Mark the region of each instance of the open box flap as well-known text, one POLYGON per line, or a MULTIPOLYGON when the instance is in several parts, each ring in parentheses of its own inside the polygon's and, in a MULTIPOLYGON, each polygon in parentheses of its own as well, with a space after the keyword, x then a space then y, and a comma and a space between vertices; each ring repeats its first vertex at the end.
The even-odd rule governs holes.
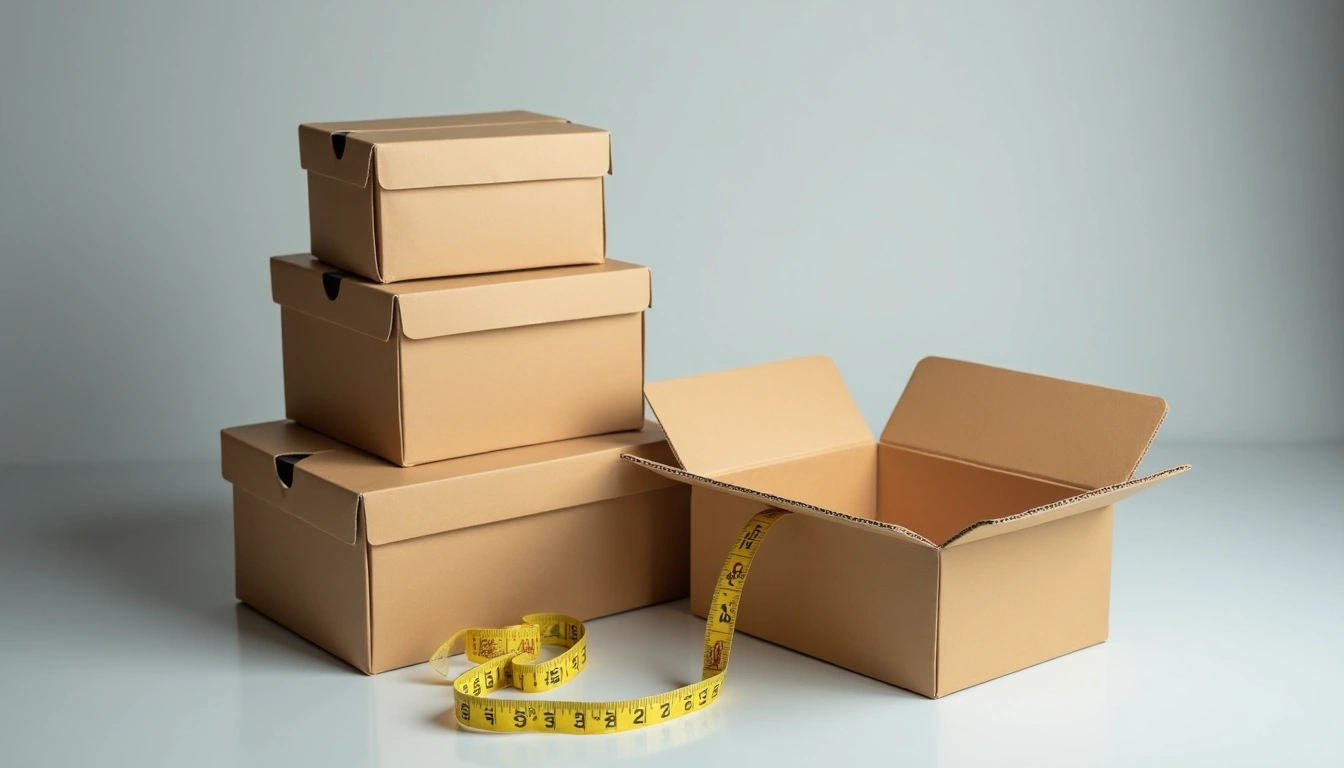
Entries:
POLYGON ((362 187, 367 185, 370 176, 374 148, 379 140, 398 134, 405 136, 408 131, 431 130, 547 122, 566 123, 565 119, 519 110, 489 113, 339 122, 310 123, 299 126, 300 161, 305 170, 362 187))
POLYGON ((644 394, 669 439, 680 464, 690 472, 710 478, 720 477, 735 471, 872 442, 871 432, 851 397, 832 359, 822 356, 814 356, 647 384, 644 394))
POLYGON ((672 482, 621 462, 622 453, 663 461, 673 458, 660 429, 650 422, 640 431, 610 434, 486 453, 407 468, 402 468, 289 422, 273 422, 224 430, 222 434, 224 475, 232 483, 347 543, 355 542, 360 508, 364 514, 368 543, 377 545, 631 495, 670 486, 672 482))
POLYGON ((882 442, 1084 488, 1103 488, 1132 477, 1168 410, 1161 398, 931 356, 918 363, 882 435, 882 442))
POLYGON ((272 297, 276 303, 381 340, 390 339, 397 297, 382 286, 333 268, 305 253, 273 257, 271 263, 272 297))
POLYGON ((841 523, 853 525, 909 541, 922 546, 933 548, 934 544, 926 538, 899 525, 844 514, 806 503, 769 494, 707 477, 631 454, 623 454, 621 458, 664 476, 685 483, 709 488, 735 496, 760 502, 773 507, 829 519, 841 523))
POLYGON ((944 548, 965 544, 1112 505, 1150 487, 1189 470, 1190 465, 1182 465, 1153 474, 1091 491, 1016 514, 997 519, 977 522, 960 531, 943 544, 944 548))
POLYGON ((390 338, 394 316, 399 315, 402 333, 408 338, 421 339, 494 329, 643 312, 651 303, 651 282, 648 267, 608 259, 601 264, 515 271, 380 284, 336 270, 309 255, 276 256, 272 260, 272 294, 277 303, 381 340, 390 338))

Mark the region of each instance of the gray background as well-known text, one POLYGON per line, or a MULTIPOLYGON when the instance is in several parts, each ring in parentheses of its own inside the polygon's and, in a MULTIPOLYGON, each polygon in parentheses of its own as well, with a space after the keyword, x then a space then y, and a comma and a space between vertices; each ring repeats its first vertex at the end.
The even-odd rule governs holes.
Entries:
POLYGON ((611 129, 617 170, 608 187, 610 256, 653 266, 656 302, 647 324, 650 380, 822 351, 836 358, 871 423, 880 426, 917 358, 933 352, 1165 395, 1172 403, 1167 440, 1315 440, 1344 438, 1344 4, 1292 2, 844 4, 721 3, 329 3, 15 3, 0 12, 0 99, 5 157, 0 173, 0 434, 0 462, 213 458, 219 427, 282 415, 278 313, 269 298, 266 256, 306 249, 306 202, 294 131, 300 121, 528 108, 611 129))

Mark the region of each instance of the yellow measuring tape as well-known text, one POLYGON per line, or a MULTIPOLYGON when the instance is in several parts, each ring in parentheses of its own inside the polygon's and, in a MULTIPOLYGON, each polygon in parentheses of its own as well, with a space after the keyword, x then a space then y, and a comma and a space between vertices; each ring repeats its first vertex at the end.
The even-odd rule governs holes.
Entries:
POLYGON ((523 624, 498 629, 466 629, 452 636, 435 651, 429 662, 440 675, 448 676, 448 659, 457 640, 465 638, 467 659, 480 664, 453 680, 457 720, 466 727, 499 732, 531 731, 578 734, 619 733, 669 721, 711 705, 719 697, 727 668, 739 602, 753 557, 772 524, 788 512, 774 509, 757 513, 740 532, 720 574, 706 626, 702 680, 662 694, 611 702, 567 702, 523 699, 501 700, 485 698, 505 685, 530 693, 550 690, 570 680, 585 667, 587 659, 586 629, 580 620, 561 614, 534 614, 523 617, 523 624), (541 645, 561 645, 568 649, 551 659, 536 662, 541 645))

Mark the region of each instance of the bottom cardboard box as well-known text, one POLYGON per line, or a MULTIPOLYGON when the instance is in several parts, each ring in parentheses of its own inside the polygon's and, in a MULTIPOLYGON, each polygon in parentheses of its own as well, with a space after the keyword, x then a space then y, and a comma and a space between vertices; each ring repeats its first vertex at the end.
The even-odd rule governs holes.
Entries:
POLYGON ((287 421, 226 429, 222 434, 223 475, 233 484, 237 598, 368 674, 426 661, 437 645, 461 627, 513 625, 526 613, 551 610, 589 619, 687 596, 688 588, 688 492, 685 487, 620 461, 623 453, 666 462, 671 454, 658 428, 524 447, 408 468, 396 466, 287 421))
POLYGON ((1162 399, 934 357, 919 364, 879 441, 875 442, 833 363, 825 357, 812 357, 647 385, 645 395, 671 440, 680 468, 633 455, 630 461, 691 485, 691 607, 698 615, 712 604, 718 571, 741 526, 765 507, 796 512, 776 524, 754 563, 736 620, 739 630, 932 698, 951 693, 1103 641, 1108 637, 1113 503, 1189 469, 1183 466, 1131 480, 1167 409, 1162 399))

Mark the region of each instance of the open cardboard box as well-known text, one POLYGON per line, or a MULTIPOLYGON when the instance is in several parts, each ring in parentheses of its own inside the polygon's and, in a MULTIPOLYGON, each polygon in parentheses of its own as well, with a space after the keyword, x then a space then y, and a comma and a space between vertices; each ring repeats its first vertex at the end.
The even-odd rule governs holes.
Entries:
POLYGON ((799 512, 778 524, 755 561, 737 625, 742 631, 930 697, 942 696, 1107 639, 1113 503, 1189 469, 1186 465, 1130 480, 1168 410, 1163 399, 941 358, 927 358, 918 365, 876 444, 833 363, 826 357, 811 357, 646 385, 646 397, 666 432, 680 468, 632 455, 623 458, 693 485, 691 520, 691 607, 701 613, 710 607, 716 577, 735 534, 754 513, 770 507, 799 512))
POLYGON ((300 163, 307 172, 312 252, 327 263, 380 282, 601 262, 605 255, 604 178, 612 170, 609 132, 526 110, 475 114, 307 124, 299 126, 300 163))

